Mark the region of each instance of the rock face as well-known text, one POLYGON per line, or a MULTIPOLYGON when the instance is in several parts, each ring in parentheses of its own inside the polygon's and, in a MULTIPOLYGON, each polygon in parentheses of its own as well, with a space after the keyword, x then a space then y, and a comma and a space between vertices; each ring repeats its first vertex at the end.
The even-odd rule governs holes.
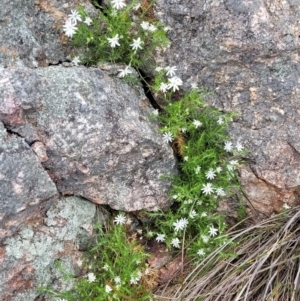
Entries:
POLYGON ((78 249, 77 245, 80 244, 79 237, 91 235, 91 227, 95 213, 95 205, 78 197, 68 197, 63 199, 49 209, 43 223, 37 220, 31 222, 27 224, 23 224, 18 234, 11 237, 6 238, 3 244, 0 248, 0 260, 1 264, 0 279, 0 292, 1 300, 6 301, 22 301, 35 300, 40 294, 36 287, 51 285, 55 289, 59 288, 66 290, 72 287, 70 280, 64 281, 62 275, 57 266, 58 260, 66 273, 76 274, 80 273, 80 267, 77 262, 82 256, 78 249))
POLYGON ((229 132, 233 141, 241 141, 249 151, 247 157, 250 167, 241 171, 241 181, 249 199, 262 214, 269 215, 281 209, 284 202, 294 205, 298 204, 300 179, 300 163, 299 114, 300 104, 299 100, 300 86, 299 28, 300 6, 299 1, 263 0, 248 1, 244 0, 205 1, 189 0, 177 0, 171 1, 157 0, 157 16, 173 29, 169 33, 171 46, 159 60, 165 65, 176 65, 179 70, 178 74, 186 84, 184 88, 189 89, 192 82, 196 82, 201 86, 207 87, 215 93, 206 100, 211 104, 226 111, 235 111, 239 113, 229 132))
POLYGON ((0 81, 7 81, 0 91, 0 96, 3 101, 0 107, 0 116, 12 132, 22 136, 33 149, 52 179, 56 184, 58 191, 64 195, 78 195, 99 204, 107 204, 116 209, 132 211, 159 206, 166 206, 168 202, 168 190, 170 183, 161 179, 164 174, 175 171, 175 162, 171 148, 163 142, 162 138, 158 133, 155 123, 151 123, 148 118, 152 112, 140 88, 131 88, 123 80, 113 79, 98 69, 81 67, 73 68, 66 68, 58 66, 39 69, 35 71, 28 69, 3 70, 0 76, 0 81))
POLYGON ((28 0, 24 1, 12 0, 1 0, 0 23, 0 64, 6 67, 11 66, 45 67, 51 64, 57 64, 60 62, 65 62, 67 56, 74 52, 62 30, 62 27, 71 11, 77 9, 80 5, 84 6, 87 12, 93 15, 96 11, 89 1, 82 0, 73 0, 67 1, 53 0, 49 1, 43 0, 28 0))

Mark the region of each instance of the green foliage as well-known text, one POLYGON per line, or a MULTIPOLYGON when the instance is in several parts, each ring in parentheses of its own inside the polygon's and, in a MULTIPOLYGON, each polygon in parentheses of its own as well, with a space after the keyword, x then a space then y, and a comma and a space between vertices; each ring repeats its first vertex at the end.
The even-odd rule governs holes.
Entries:
MULTIPOLYGON (((76 32, 73 37, 73 44, 84 49, 84 55, 80 58, 83 63, 91 64, 95 64, 99 62, 103 62, 124 63, 135 68, 145 67, 145 63, 149 64, 149 59, 154 56, 155 49, 159 46, 163 46, 168 44, 168 40, 164 29, 162 23, 154 19, 147 18, 147 11, 151 6, 145 8, 141 7, 137 8, 137 2, 133 1, 123 9, 114 9, 112 5, 100 7, 99 13, 98 17, 93 19, 92 23, 89 25, 83 22, 79 24, 76 32), (139 38, 141 42, 141 48, 133 49, 132 44, 139 38), (112 45, 109 39, 116 37, 117 43, 112 45)), ((79 12, 84 21, 88 16, 84 9, 80 7, 79 12)))
MULTIPOLYGON (((164 235, 167 244, 171 247, 173 239, 179 238, 187 246, 188 254, 198 260, 227 240, 224 235, 226 228, 222 214, 217 212, 218 203, 222 198, 230 196, 238 186, 235 176, 235 170, 238 164, 238 158, 243 152, 233 146, 230 152, 225 151, 225 143, 229 143, 227 132, 228 123, 232 120, 233 114, 225 114, 209 106, 203 101, 203 97, 207 92, 196 89, 184 95, 179 101, 167 103, 165 111, 158 116, 162 124, 161 132, 174 138, 172 144, 179 156, 179 162, 180 172, 178 176, 173 178, 173 183, 170 195, 175 203, 171 210, 151 213, 157 233, 164 235), (211 192, 204 189, 209 182, 211 186, 211 192), (180 219, 184 219, 181 229, 177 229, 180 224, 180 219)), ((169 95, 166 95, 166 102, 168 99, 169 95)))
POLYGON ((152 295, 149 291, 149 287, 145 287, 143 281, 151 279, 151 274, 145 262, 148 256, 142 247, 136 241, 135 236, 128 237, 126 233, 126 228, 122 226, 114 226, 108 231, 104 232, 100 226, 97 226, 97 232, 96 241, 92 248, 85 254, 84 267, 86 275, 74 280, 74 289, 60 294, 54 292, 48 289, 43 290, 53 296, 70 301, 79 301, 132 300, 136 301, 143 300, 150 300, 152 295))

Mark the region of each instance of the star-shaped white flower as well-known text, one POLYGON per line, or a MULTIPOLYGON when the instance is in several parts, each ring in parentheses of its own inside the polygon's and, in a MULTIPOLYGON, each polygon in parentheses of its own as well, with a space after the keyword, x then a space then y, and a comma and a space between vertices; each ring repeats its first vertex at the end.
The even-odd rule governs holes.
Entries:
POLYGON ((106 293, 110 293, 112 290, 112 288, 107 284, 106 283, 105 289, 106 293))
POLYGON ((180 244, 179 246, 180 243, 180 240, 177 238, 173 238, 171 242, 171 245, 176 248, 180 248, 180 244))
POLYGON ((213 170, 211 167, 207 173, 206 171, 205 177, 210 180, 214 179, 216 175, 214 170, 213 170))
POLYGON ((81 62, 78 56, 75 56, 72 61, 72 64, 75 66, 79 66, 77 65, 81 62))
POLYGON ((165 235, 163 234, 157 234, 156 241, 159 242, 164 242, 165 240, 165 235))
POLYGON ((218 229, 214 228, 213 224, 209 229, 209 232, 210 236, 214 236, 217 235, 218 229))
POLYGON ((213 193, 214 189, 215 188, 213 188, 211 183, 208 183, 202 186, 204 187, 200 190, 206 195, 211 195, 209 194, 213 193))
POLYGON ((117 9, 121 9, 127 6, 126 5, 126 4, 124 0, 112 0, 112 3, 111 1, 113 8, 119 10, 117 9))
POLYGON ((223 188, 221 187, 217 188, 216 187, 216 192, 217 196, 225 196, 226 195, 223 188))
POLYGON ((151 23, 148 29, 150 32, 153 32, 157 30, 157 27, 152 24, 151 23))
POLYGON ((71 10, 71 14, 67 15, 69 16, 69 19, 72 23, 77 24, 77 21, 81 21, 80 22, 82 21, 80 14, 77 11, 73 10, 71 10))
POLYGON ((236 148, 238 152, 242 151, 244 149, 243 145, 239 142, 236 143, 236 148))
POLYGON ((143 40, 142 42, 139 36, 137 39, 133 39, 133 43, 129 45, 131 46, 133 50, 142 49, 142 46, 141 45, 143 44, 143 40))
POLYGON ((197 253, 197 255, 202 256, 206 255, 205 254, 204 250, 203 249, 199 249, 197 253))
POLYGON ((150 26, 149 22, 145 21, 144 20, 141 24, 141 26, 144 30, 148 30, 149 28, 149 24, 150 26))
POLYGON ((96 275, 95 277, 94 273, 91 272, 87 274, 88 282, 91 283, 95 281, 96 279, 96 275))
POLYGON ((115 284, 121 284, 121 278, 118 276, 117 275, 114 279, 115 284))
POLYGON ((197 128, 202 126, 202 124, 199 120, 195 120, 194 118, 193 125, 197 128))
POLYGON ((222 171, 222 167, 217 167, 216 169, 216 173, 220 173, 222 171))
POLYGON ((195 168, 195 173, 198 174, 200 173, 201 168, 202 167, 198 166, 195 168))
POLYGON ((231 152, 233 148, 232 142, 228 141, 225 142, 224 150, 228 152, 231 152))
POLYGON ((176 92, 174 91, 179 90, 179 85, 180 87, 183 83, 181 79, 179 77, 175 76, 173 77, 172 77, 168 79, 169 83, 168 84, 168 89, 173 89, 173 92, 176 92))
POLYGON ((159 91, 163 91, 161 92, 166 93, 169 88, 169 85, 165 83, 161 82, 163 83, 160 84, 159 91))
POLYGON ((117 70, 121 73, 118 74, 118 77, 122 77, 120 78, 127 76, 125 75, 131 74, 133 73, 131 69, 130 71, 130 66, 126 66, 126 67, 125 69, 121 69, 117 70))
POLYGON ((165 134, 164 132, 162 139, 163 137, 163 141, 166 143, 172 142, 174 138, 171 132, 166 132, 165 134))
POLYGON ((173 225, 175 229, 176 233, 179 230, 183 230, 188 224, 188 220, 186 218, 182 218, 173 223, 173 225))
POLYGON ((186 155, 183 159, 184 161, 188 161, 189 157, 187 156, 186 155))
POLYGON ((167 66, 166 68, 165 66, 165 70, 167 71, 166 75, 172 77, 176 75, 177 68, 176 66, 172 66, 172 67, 167 66))
POLYGON ((159 110, 158 109, 154 109, 152 112, 152 115, 155 116, 159 116, 159 110))
POLYGON ((191 89, 194 90, 198 90, 199 88, 197 83, 193 82, 192 84, 191 82, 191 89))
POLYGON ((63 31, 64 31, 66 36, 71 37, 75 34, 76 30, 77 30, 76 23, 73 23, 69 18, 63 26, 63 31))
POLYGON ((287 210, 291 208, 288 204, 284 203, 283 208, 287 210))
POLYGON ((224 124, 224 120, 223 117, 219 117, 217 121, 217 124, 220 125, 224 124))
POLYGON ((117 46, 120 46, 119 42, 120 36, 119 38, 119 34, 117 34, 112 38, 107 38, 108 41, 111 47, 114 48, 117 46))
POLYGON ((90 17, 86 17, 84 21, 82 22, 88 25, 89 27, 91 25, 93 21, 92 20, 90 17))
POLYGON ((125 224, 126 220, 126 217, 122 214, 118 214, 114 219, 114 223, 117 223, 115 224, 120 225, 125 224))
POLYGON ((205 235, 201 235, 201 237, 204 243, 208 243, 209 239, 209 237, 205 235))
POLYGON ((197 216, 197 214, 195 210, 193 210, 189 213, 189 217, 192 219, 197 216))

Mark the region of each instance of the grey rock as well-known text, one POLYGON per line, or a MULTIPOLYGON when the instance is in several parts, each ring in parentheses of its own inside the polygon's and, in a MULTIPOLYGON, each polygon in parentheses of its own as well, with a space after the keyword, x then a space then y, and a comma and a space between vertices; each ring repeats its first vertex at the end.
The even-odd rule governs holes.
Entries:
POLYGON ((43 286, 45 287, 50 286, 54 289, 64 291, 72 288, 73 283, 70 279, 64 280, 63 273, 75 275, 81 270, 76 261, 82 257, 77 248, 79 236, 90 236, 96 206, 92 203, 76 197, 63 198, 58 202, 53 203, 51 207, 47 212, 47 216, 45 219, 45 224, 24 225, 17 235, 6 238, 0 253, 1 266, 0 277, 0 296, 2 301, 20 301, 35 300, 40 294, 37 288, 43 286), (57 265, 58 260, 63 270, 60 270, 57 265))
POLYGON ((0 100, 0 117, 10 130, 22 136, 30 144, 39 141, 44 145, 43 151, 39 158, 53 180, 56 184, 58 191, 65 195, 76 195, 81 196, 99 204, 109 204, 112 208, 128 211, 167 206, 169 204, 168 191, 170 181, 161 179, 166 174, 175 174, 175 162, 172 150, 169 146, 163 143, 162 136, 158 134, 157 123, 149 120, 152 111, 140 87, 130 87, 124 80, 110 77, 100 69, 83 67, 69 68, 58 66, 32 70, 24 68, 4 70, 0 76, 0 81, 6 81, 5 86, 0 87, 0 100))
MULTIPOLYGON (((33 68, 40 66, 46 67, 50 64, 56 64, 66 61, 67 57, 75 52, 70 45, 68 38, 64 34, 62 28, 71 11, 78 9, 78 1, 74 0, 54 0, 50 1, 40 0, 27 0, 23 1, 15 0, 1 0, 0 21, 0 65, 7 67, 10 66, 27 66, 33 68)), ((80 1, 80 3, 90 15, 96 15, 96 9, 91 5, 90 1, 80 1)))
POLYGON ((47 202, 55 198, 58 193, 55 185, 52 181, 47 173, 41 165, 36 156, 23 138, 7 132, 2 123, 0 122, 0 211, 0 241, 5 237, 17 230, 18 226, 31 219, 35 219, 41 216, 43 208, 47 207, 47 202))
MULTIPOLYGON (((163 65, 177 66, 179 75, 185 83, 184 89, 189 90, 192 82, 197 82, 199 86, 204 86, 213 91, 212 96, 206 98, 208 103, 222 110, 238 112, 238 116, 228 131, 233 141, 239 141, 250 151, 247 157, 253 176, 262 181, 273 191, 274 186, 277 196, 273 206, 268 204, 267 215, 278 211, 284 200, 295 206, 299 194, 300 176, 299 103, 300 79, 299 34, 298 25, 300 14, 300 1, 260 0, 251 1, 243 0, 210 0, 206 1, 184 0, 175 0, 171 1, 157 0, 157 15, 164 23, 173 29, 168 33, 172 44, 158 59, 163 65)), ((248 186, 248 199, 259 204, 259 194, 266 196, 265 185, 255 187, 251 176, 248 182, 243 178, 244 187, 248 186)), ((270 200, 274 194, 270 193, 270 200)))

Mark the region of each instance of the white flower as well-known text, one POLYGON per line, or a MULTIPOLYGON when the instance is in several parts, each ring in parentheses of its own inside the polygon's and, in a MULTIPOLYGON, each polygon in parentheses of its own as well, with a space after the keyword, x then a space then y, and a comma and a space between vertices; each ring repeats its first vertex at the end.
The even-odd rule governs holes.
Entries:
POLYGON ((220 125, 224 124, 224 120, 223 117, 220 116, 217 121, 218 124, 220 125))
POLYGON ((192 84, 191 82, 191 86, 192 90, 196 90, 199 89, 197 83, 193 82, 192 84))
POLYGON ((218 229, 214 228, 214 226, 212 226, 209 228, 209 232, 210 236, 214 236, 217 235, 218 229))
POLYGON ((178 197, 178 195, 173 195, 172 197, 173 199, 177 199, 178 197))
POLYGON ((129 45, 131 46, 133 50, 142 49, 141 44, 143 43, 140 38, 139 36, 138 39, 133 39, 133 43, 129 45))
POLYGON ((123 0, 112 0, 112 4, 113 8, 119 10, 117 9, 122 9, 122 8, 126 7, 125 1, 123 0))
POLYGON ((133 8, 133 10, 137 11, 141 6, 141 3, 136 4, 133 8))
POLYGON ((163 134, 163 138, 162 136, 164 142, 167 143, 172 142, 174 138, 173 137, 172 133, 171 132, 167 132, 163 134))
POLYGON ((148 30, 149 28, 149 24, 150 26, 149 22, 145 21, 144 20, 141 24, 141 26, 144 30, 148 30))
POLYGON ((214 170, 213 170, 211 167, 207 173, 206 171, 205 177, 210 180, 214 179, 216 175, 214 170))
POLYGON ((217 167, 216 169, 216 173, 220 173, 222 171, 222 167, 217 167))
POLYGON ((188 161, 188 156, 186 156, 182 159, 185 161, 188 161))
POLYGON ((67 15, 69 16, 69 19, 72 23, 77 24, 77 19, 78 21, 82 21, 82 20, 80 15, 77 11, 73 10, 72 9, 71 14, 67 15))
POLYGON ((96 279, 96 275, 95 277, 94 273, 91 272, 87 274, 88 282, 91 283, 95 281, 96 279))
POLYGON ((189 199, 185 201, 184 200, 184 204, 192 204, 193 202, 193 200, 189 199))
POLYGON ((244 149, 243 145, 239 142, 236 143, 236 148, 238 152, 242 151, 244 149))
POLYGON ((107 271, 109 270, 109 267, 106 263, 103 267, 104 270, 107 271))
POLYGON ((201 235, 201 237, 204 243, 207 243, 209 241, 209 237, 205 235, 201 235))
POLYGON ((153 117, 154 116, 158 116, 159 114, 159 110, 158 109, 154 109, 152 112, 153 117))
POLYGON ((224 150, 228 152, 230 152, 232 150, 233 146, 232 147, 232 142, 228 141, 225 142, 224 150))
POLYGON ((126 217, 122 214, 121 213, 117 215, 114 219, 114 223, 118 224, 116 225, 121 225, 125 223, 126 221, 126 217))
POLYGON ((157 27, 152 24, 149 26, 149 31, 152 32, 156 31, 157 29, 157 27))
POLYGON ((165 26, 167 27, 164 27, 164 31, 166 31, 166 32, 171 30, 173 29, 169 26, 165 26))
POLYGON ((79 66, 77 65, 81 62, 78 56, 75 56, 72 61, 72 64, 75 66, 79 66))
POLYGON ((132 219, 131 218, 127 218, 126 221, 126 225, 130 225, 132 223, 132 219))
POLYGON ((130 74, 134 73, 131 71, 129 66, 125 66, 127 67, 123 70, 121 69, 117 70, 121 73, 118 74, 118 77, 124 77, 129 74, 130 74))
POLYGON ((118 34, 117 34, 112 38, 107 38, 109 43, 112 48, 115 48, 116 46, 120 46, 119 41, 120 38, 118 34))
POLYGON ((105 289, 106 293, 110 293, 112 290, 112 288, 107 284, 106 283, 105 289))
POLYGON ((209 195, 213 192, 214 188, 213 188, 211 183, 208 183, 202 186, 204 187, 201 189, 204 194, 207 195, 207 194, 209 195))
POLYGON ((221 187, 217 188, 216 189, 216 194, 219 196, 225 196, 226 195, 223 188, 221 187))
POLYGON ((188 220, 186 218, 182 218, 173 223, 173 225, 175 229, 176 233, 179 230, 183 230, 188 224, 188 220))
POLYGON ((188 132, 187 131, 187 129, 185 128, 181 128, 181 132, 184 133, 188 132))
POLYGON ((235 169, 238 164, 238 161, 236 160, 231 160, 231 162, 230 160, 228 165, 227 163, 227 169, 230 171, 236 170, 235 169))
POLYGON ((169 88, 169 85, 163 82, 160 84, 159 91, 163 91, 161 92, 166 93, 169 88))
POLYGON ((169 78, 168 89, 172 89, 173 87, 173 92, 176 92, 174 91, 179 90, 179 87, 177 86, 181 86, 183 84, 182 80, 178 77, 174 76, 174 77, 169 78))
POLYGON ((67 301, 67 300, 63 298, 59 298, 55 301, 67 301))
POLYGON ((66 36, 71 37, 74 35, 77 29, 76 24, 71 21, 69 18, 63 26, 63 31, 65 32, 66 36))
POLYGON ((195 173, 198 174, 200 173, 201 168, 202 167, 198 166, 195 168, 195 173))
POLYGON ((201 215, 201 217, 207 217, 207 213, 205 212, 204 211, 201 215))
POLYGON ((205 254, 204 250, 203 249, 199 249, 197 253, 197 255, 202 256, 206 255, 205 254))
POLYGON ((286 210, 291 208, 288 204, 284 203, 283 208, 286 209, 286 210))
POLYGON ((143 232, 143 230, 141 229, 137 229, 137 233, 141 235, 143 232))
POLYGON ((118 276, 117 275, 114 279, 115 284, 121 284, 121 278, 118 276))
POLYGON ((171 245, 173 245, 173 247, 178 248, 180 248, 179 243, 180 245, 180 240, 177 238, 173 238, 171 242, 171 245))
POLYGON ((197 128, 202 126, 202 123, 198 120, 194 120, 193 123, 193 125, 197 128))
POLYGON ((159 242, 164 242, 165 240, 165 235, 163 234, 157 234, 156 241, 159 242))
POLYGON ((89 27, 92 23, 92 19, 90 17, 86 17, 84 21, 82 22, 88 25, 89 27))
POLYGON ((195 210, 193 210, 189 213, 189 216, 192 220, 196 215, 197 217, 197 214, 195 210))
POLYGON ((166 75, 172 77, 176 75, 175 70, 176 72, 177 68, 176 66, 172 66, 172 67, 167 66, 166 68, 165 66, 165 70, 167 71, 166 75))
POLYGON ((152 232, 151 230, 147 232, 147 235, 149 238, 153 237, 154 234, 153 231, 152 232))
POLYGON ((162 71, 164 68, 158 66, 158 67, 155 68, 155 71, 158 72, 162 71))
POLYGON ((78 261, 77 259, 77 265, 80 267, 82 267, 83 262, 82 261, 80 258, 78 261))
POLYGON ((139 277, 135 276, 131 276, 130 280, 130 284, 137 284, 140 279, 139 277))

